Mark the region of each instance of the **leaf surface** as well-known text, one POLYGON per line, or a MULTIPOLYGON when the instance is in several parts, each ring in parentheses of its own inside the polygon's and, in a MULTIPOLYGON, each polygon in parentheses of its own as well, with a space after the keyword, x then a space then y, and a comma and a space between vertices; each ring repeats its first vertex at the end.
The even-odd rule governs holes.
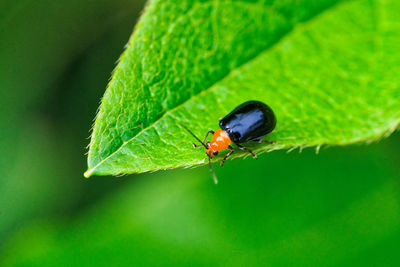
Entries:
MULTIPOLYGON (((374 140, 391 132, 398 126, 400 118, 399 100, 400 94, 398 79, 400 73, 399 38, 400 21, 397 15, 400 11, 400 4, 394 0, 380 1, 365 0, 351 1, 333 1, 294 0, 257 2, 249 1, 183 1, 179 5, 165 1, 150 1, 117 67, 103 99, 95 124, 90 145, 88 161, 89 169, 84 176, 135 173, 202 164, 206 157, 203 150, 196 150, 191 146, 192 138, 179 124, 184 124, 201 138, 210 129, 218 128, 218 120, 244 101, 253 99, 263 101, 272 107, 278 119, 277 128, 268 138, 277 142, 273 145, 250 145, 254 150, 259 152, 277 149, 328 145, 341 145, 374 140)), ((236 156, 245 155, 237 152, 236 156)))

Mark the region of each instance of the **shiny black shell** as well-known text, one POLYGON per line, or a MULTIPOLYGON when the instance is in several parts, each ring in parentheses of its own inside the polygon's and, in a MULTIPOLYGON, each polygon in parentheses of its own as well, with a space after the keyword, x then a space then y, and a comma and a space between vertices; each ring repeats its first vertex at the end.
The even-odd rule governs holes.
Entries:
POLYGON ((242 143, 254 140, 257 140, 262 137, 273 131, 276 124, 276 118, 271 108, 265 104, 259 101, 247 101, 237 107, 220 121, 219 124, 220 128, 226 132, 234 143, 242 143))

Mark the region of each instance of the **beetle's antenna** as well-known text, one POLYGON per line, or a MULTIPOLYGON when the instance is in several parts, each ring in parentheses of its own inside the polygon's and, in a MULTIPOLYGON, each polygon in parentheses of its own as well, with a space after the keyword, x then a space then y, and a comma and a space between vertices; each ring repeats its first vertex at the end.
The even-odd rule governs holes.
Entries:
MULTIPOLYGON (((211 158, 208 154, 209 162, 209 168, 213 178, 215 184, 218 184, 218 180, 212 168, 211 162, 211 158)), ((196 136, 186 127, 184 125, 180 124, 183 128, 184 128, 198 141, 207 149, 207 146, 196 136)))
POLYGON ((195 134, 191 132, 188 128, 181 124, 180 125, 184 128, 198 141, 207 149, 207 147, 198 137, 194 135, 195 134))
POLYGON ((209 165, 210 171, 211 173, 215 184, 218 184, 218 180, 212 168, 211 161, 211 157, 209 157, 209 165))

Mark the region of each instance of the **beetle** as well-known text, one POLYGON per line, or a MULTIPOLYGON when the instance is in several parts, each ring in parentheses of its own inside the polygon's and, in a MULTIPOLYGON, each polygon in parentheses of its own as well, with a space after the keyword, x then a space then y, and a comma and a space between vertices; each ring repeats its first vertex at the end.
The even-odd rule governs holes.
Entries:
POLYGON ((209 166, 215 182, 217 184, 217 180, 211 166, 211 158, 218 155, 221 150, 228 149, 230 150, 221 161, 221 166, 223 166, 226 159, 233 154, 235 150, 231 145, 232 142, 240 149, 249 152, 256 160, 258 156, 250 149, 242 145, 242 143, 251 142, 256 142, 260 143, 265 142, 272 144, 273 141, 262 140, 261 138, 272 132, 276 125, 276 118, 271 108, 262 102, 253 100, 245 102, 238 106, 231 112, 218 122, 221 129, 214 131, 208 131, 203 142, 188 129, 182 125, 194 138, 200 142, 199 146, 193 143, 193 147, 200 147, 202 146, 206 148, 206 153, 209 159, 209 166), (212 134, 212 141, 206 143, 209 134, 212 134))

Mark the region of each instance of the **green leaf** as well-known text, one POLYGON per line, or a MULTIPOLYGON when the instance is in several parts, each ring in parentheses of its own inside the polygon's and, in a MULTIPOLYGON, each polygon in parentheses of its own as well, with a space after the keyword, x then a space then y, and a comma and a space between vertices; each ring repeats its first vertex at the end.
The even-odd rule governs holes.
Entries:
POLYGON ((364 0, 354 1, 314 0, 270 1, 264 3, 249 1, 216 1, 208 2, 187 0, 179 3, 164 1, 150 1, 115 72, 103 99, 95 124, 90 145, 87 176, 112 174, 135 173, 202 164, 206 157, 203 150, 195 150, 191 145, 193 139, 179 124, 184 124, 200 136, 218 127, 218 120, 244 101, 252 99, 260 100, 271 106, 275 112, 278 121, 276 129, 268 138, 277 142, 273 145, 257 145, 252 148, 259 152, 277 149, 324 145, 339 145, 374 140, 390 133, 399 125, 400 115, 399 63, 400 35, 399 2, 395 0, 380 1, 364 0))

